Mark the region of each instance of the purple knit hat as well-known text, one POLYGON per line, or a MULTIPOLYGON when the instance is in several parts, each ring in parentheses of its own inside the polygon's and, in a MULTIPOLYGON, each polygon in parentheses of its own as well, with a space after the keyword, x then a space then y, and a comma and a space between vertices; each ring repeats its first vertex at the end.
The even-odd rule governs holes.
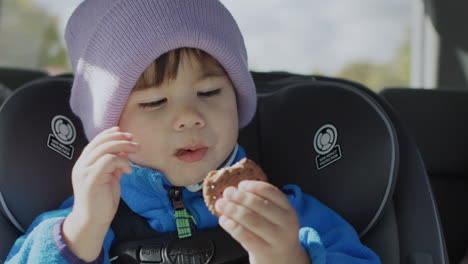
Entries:
POLYGON ((73 111, 82 121, 87 138, 91 140, 102 131, 118 124, 119 119, 130 93, 140 76, 151 62, 166 52, 183 47, 195 48, 205 51, 217 60, 224 68, 233 82, 236 92, 240 127, 246 126, 254 116, 256 108, 256 95, 254 83, 248 70, 247 55, 242 35, 234 19, 227 9, 217 0, 87 0, 78 6, 69 20, 66 28, 65 37, 75 77, 71 94, 70 104, 73 111))

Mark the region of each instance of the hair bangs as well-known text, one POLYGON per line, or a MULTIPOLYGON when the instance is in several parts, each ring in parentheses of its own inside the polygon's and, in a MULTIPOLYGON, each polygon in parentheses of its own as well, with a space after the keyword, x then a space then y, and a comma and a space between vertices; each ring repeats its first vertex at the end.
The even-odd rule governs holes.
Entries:
POLYGON ((177 78, 180 62, 183 59, 190 59, 195 62, 200 63, 203 67, 207 67, 211 65, 216 65, 224 70, 217 60, 207 53, 199 49, 193 48, 180 48, 168 52, 162 55, 152 62, 141 75, 136 84, 133 90, 141 90, 152 87, 158 87, 166 81, 174 80, 177 78))

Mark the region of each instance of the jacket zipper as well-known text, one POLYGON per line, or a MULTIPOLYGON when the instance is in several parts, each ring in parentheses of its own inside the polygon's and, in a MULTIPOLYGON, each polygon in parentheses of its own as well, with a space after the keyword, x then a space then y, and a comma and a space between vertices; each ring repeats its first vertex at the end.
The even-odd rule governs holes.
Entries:
POLYGON ((192 229, 196 229, 195 228, 196 223, 194 218, 188 211, 186 207, 183 202, 182 195, 182 189, 178 187, 175 187, 169 190, 169 196, 172 202, 178 235, 178 237, 182 239, 189 238, 192 236, 192 229))

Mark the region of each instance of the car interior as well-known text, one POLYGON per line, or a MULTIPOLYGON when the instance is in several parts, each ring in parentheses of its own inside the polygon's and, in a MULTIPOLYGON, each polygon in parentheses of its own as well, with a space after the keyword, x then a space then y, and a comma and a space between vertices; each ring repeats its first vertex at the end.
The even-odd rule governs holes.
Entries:
MULTIPOLYGON (((279 187, 287 183, 297 184, 339 213, 355 227, 365 244, 374 249, 385 263, 397 263, 403 255, 413 263, 445 263, 446 253, 438 213, 423 164, 415 145, 390 108, 380 97, 358 84, 342 80, 323 77, 299 76, 286 73, 253 73, 258 92, 259 104, 255 119, 250 125, 241 131, 240 141, 250 157, 262 166, 273 183, 279 187), (336 142, 338 159, 323 163, 315 149, 313 135, 317 134, 323 125, 333 125, 336 129, 336 142), (337 101, 346 111, 329 105, 329 101, 337 101), (295 154, 283 156, 283 152, 295 154), (302 136, 297 136, 297 131, 301 131, 302 136), (281 177, 288 173, 289 178, 281 177)), ((2 210, 6 216, 8 233, 12 234, 10 243, 5 243, 5 251, 9 248, 17 232, 25 229, 40 212, 57 208, 58 204, 72 194, 69 177, 64 177, 71 169, 78 153, 87 144, 78 122, 69 109, 68 100, 72 80, 68 78, 50 77, 29 83, 18 90, 5 102, 0 113, 0 128, 0 136, 2 147, 2 177, 0 183, 2 196, 2 210), (67 146, 72 150, 59 152, 67 147, 65 143, 57 150, 51 142, 51 135, 54 131, 51 122, 56 116, 69 118, 76 129, 76 141, 67 146), (30 177, 34 175, 47 175, 47 181, 40 177, 30 177), (29 114, 35 109, 41 109, 36 115, 29 114)))
MULTIPOLYGON (((435 71, 435 87, 383 87, 378 93, 358 82, 336 77, 297 74, 283 71, 251 71, 257 90, 258 106, 254 120, 240 132, 240 144, 246 149, 247 155, 261 166, 274 185, 296 184, 338 213, 356 229, 363 243, 377 253, 383 263, 434 264, 459 263, 468 251, 468 214, 464 211, 468 200, 468 60, 468 36, 464 32, 468 3, 454 1, 424 0, 424 11, 439 35, 437 72, 435 71), (331 138, 329 147, 321 145, 319 138, 326 134, 331 138)), ((72 194, 70 173, 75 161, 87 143, 80 122, 68 105, 74 74, 68 73, 53 76, 43 70, 0 66, 0 264, 4 261, 14 242, 40 213, 55 209, 72 194), (67 124, 67 130, 63 133, 55 127, 59 124, 67 124)), ((141 248, 149 241, 136 241, 136 247, 123 250, 115 255, 115 263, 143 263, 139 256, 141 248)), ((225 256, 219 250, 208 263, 239 263, 239 256, 225 256)), ((223 241, 216 240, 209 234, 198 236, 199 241, 215 241, 215 248, 222 248, 223 241)), ((160 259, 144 263, 170 263, 167 255, 162 254, 160 259)), ((164 247, 174 239, 169 237, 161 242, 164 247)))
POLYGON ((468 219, 467 213, 457 211, 457 204, 463 204, 468 198, 466 190, 468 186, 465 176, 468 169, 467 158, 468 153, 467 148, 468 144, 467 140, 468 108, 466 104, 468 97, 468 92, 463 90, 435 90, 391 88, 383 90, 381 95, 392 105, 415 139, 419 151, 423 159, 437 203, 450 259, 459 261, 466 253, 466 249, 468 230, 464 224, 468 219))

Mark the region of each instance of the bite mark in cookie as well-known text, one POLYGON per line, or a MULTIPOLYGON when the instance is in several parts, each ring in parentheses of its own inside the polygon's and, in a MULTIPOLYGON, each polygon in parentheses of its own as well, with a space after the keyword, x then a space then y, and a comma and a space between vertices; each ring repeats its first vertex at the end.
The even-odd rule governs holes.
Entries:
POLYGON ((263 171, 255 162, 249 159, 244 158, 232 166, 209 172, 204 182, 203 191, 204 200, 209 210, 215 215, 219 217, 220 215, 215 208, 216 201, 221 198, 225 189, 230 186, 234 186, 237 187, 240 182, 244 180, 249 180, 268 181, 266 174, 263 171))

